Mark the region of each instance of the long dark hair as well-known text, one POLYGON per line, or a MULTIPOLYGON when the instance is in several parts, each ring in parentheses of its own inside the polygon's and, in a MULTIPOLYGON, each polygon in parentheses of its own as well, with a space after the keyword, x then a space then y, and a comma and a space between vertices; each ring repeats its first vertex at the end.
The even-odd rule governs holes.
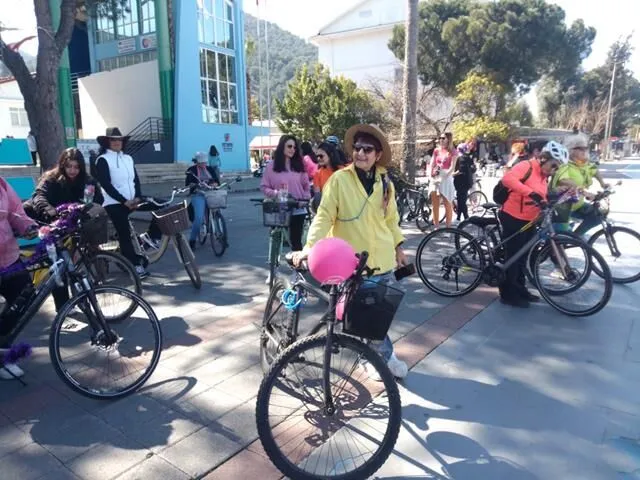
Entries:
POLYGON ((79 167, 79 173, 74 182, 82 183, 86 183, 88 179, 84 157, 81 151, 76 148, 67 148, 62 153, 56 165, 56 166, 45 172, 42 178, 42 181, 54 181, 58 183, 68 183, 68 180, 65 174, 65 168, 70 161, 74 161, 78 163, 79 167))
POLYGON ((329 163, 330 168, 335 172, 342 164, 338 151, 334 144, 325 141, 319 144, 317 148, 318 150, 322 150, 328 155, 329 163))
POLYGON ((311 158, 313 162, 317 164, 318 162, 317 158, 310 142, 305 141, 300 144, 300 146, 301 152, 303 156, 307 156, 307 155, 311 158))
POLYGON ((290 161, 290 165, 291 171, 293 171, 301 173, 305 171, 303 161, 300 152, 299 144, 295 136, 289 134, 281 136, 280 140, 274 154, 273 165, 273 170, 276 172, 283 172, 287 171, 286 166, 286 158, 284 154, 285 145, 289 140, 293 140, 296 146, 294 154, 290 161))
POLYGON ((210 146, 209 155, 214 157, 219 155, 218 151, 215 145, 212 145, 210 146))

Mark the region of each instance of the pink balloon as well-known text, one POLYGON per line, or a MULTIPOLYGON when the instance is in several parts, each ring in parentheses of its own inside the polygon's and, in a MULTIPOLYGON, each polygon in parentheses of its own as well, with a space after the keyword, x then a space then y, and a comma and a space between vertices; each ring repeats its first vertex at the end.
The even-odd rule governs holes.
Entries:
POLYGON ((316 243, 309 253, 308 260, 309 271, 314 278, 319 282, 323 284, 339 284, 343 282, 351 276, 358 264, 358 259, 354 250, 349 243, 342 239, 334 237, 323 239, 316 243))

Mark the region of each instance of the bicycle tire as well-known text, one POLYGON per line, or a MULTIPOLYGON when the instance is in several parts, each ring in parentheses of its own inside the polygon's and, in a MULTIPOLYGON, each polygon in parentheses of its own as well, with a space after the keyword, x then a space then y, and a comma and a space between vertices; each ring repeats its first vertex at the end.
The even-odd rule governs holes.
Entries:
POLYGON ((569 237, 558 239, 557 243, 572 243, 576 246, 585 250, 587 254, 588 264, 585 275, 580 280, 578 289, 573 288, 558 295, 557 290, 549 291, 540 283, 540 275, 538 267, 544 257, 551 254, 544 250, 551 250, 551 245, 547 243, 536 258, 535 268, 533 272, 538 290, 546 302, 554 308, 564 314, 569 316, 584 317, 592 315, 602 310, 608 303, 611 297, 613 289, 613 283, 610 270, 605 260, 598 252, 583 241, 578 241, 569 237), (604 281, 605 288, 601 299, 592 307, 582 310, 570 310, 560 305, 556 299, 560 299, 565 298, 567 294, 574 292, 586 284, 592 272, 604 281), (593 267, 594 261, 600 264, 599 273, 593 267))
POLYGON ((208 237, 212 236, 212 227, 210 219, 210 211, 207 206, 205 209, 205 213, 202 224, 198 233, 198 240, 201 246, 206 243, 208 237))
MULTIPOLYGON (((466 232, 453 228, 442 228, 433 231, 424 237, 417 248, 416 255, 416 267, 418 274, 425 286, 435 293, 447 297, 456 297, 466 295, 478 287, 482 280, 482 270, 487 263, 481 248, 477 243, 473 237, 466 232), (469 286, 461 290, 453 292, 443 290, 437 287, 428 279, 423 267, 422 256, 428 243, 436 237, 447 233, 453 235, 455 239, 454 242, 461 246, 459 237, 464 237, 468 244, 467 246, 472 246, 477 253, 479 269, 475 278, 470 282, 469 286)), ((457 252, 453 253, 457 256, 453 259, 445 258, 442 261, 448 260, 448 265, 443 265, 441 270, 446 270, 447 280, 451 270, 455 270, 453 274, 457 275, 457 269, 463 268, 466 262, 463 255, 457 252), (455 263, 455 265, 449 265, 451 263, 455 263)))
POLYGON ((200 289, 202 284, 198 267, 195 261, 195 257, 192 251, 183 235, 179 232, 174 238, 178 254, 183 265, 193 285, 196 289, 200 289))
POLYGON ((489 211, 479 206, 490 202, 487 197, 481 190, 475 190, 470 192, 467 199, 467 208, 470 215, 476 215, 482 217, 484 217, 487 213, 489 211), (477 207, 474 209, 474 205, 477 207))
MULTIPOLYGON (((92 282, 95 287, 102 286, 114 286, 133 291, 138 295, 142 295, 142 282, 132 263, 122 255, 115 252, 100 251, 87 255, 82 255, 78 267, 82 268, 86 262, 94 265, 96 269, 89 269, 85 267, 87 275, 90 277, 92 282), (95 276, 102 267, 99 264, 100 260, 116 264, 117 268, 125 272, 129 279, 129 282, 123 284, 120 280, 117 284, 109 285, 95 276), (133 289, 129 288, 131 286, 135 287, 133 289)), ((131 315, 136 307, 135 302, 132 301, 131 306, 118 315, 108 319, 110 321, 119 321, 131 315)))
POLYGON ((260 341, 260 358, 262 371, 266 374, 270 368, 277 355, 289 346, 288 342, 281 343, 285 338, 286 331, 282 333, 282 326, 276 326, 274 319, 275 312, 274 307, 282 309, 282 313, 286 313, 286 324, 283 326, 288 329, 296 322, 299 314, 299 308, 289 312, 283 306, 281 301, 282 293, 290 287, 290 282, 285 278, 279 277, 274 282, 268 297, 263 316, 262 327, 260 341), (276 354, 272 355, 268 347, 271 339, 269 335, 273 335, 269 328, 273 330, 278 329, 277 333, 281 335, 280 344, 276 346, 276 354))
POLYGON ((220 257, 225 253, 228 245, 226 223, 223 216, 219 210, 214 210, 211 214, 212 229, 211 230, 211 245, 215 256, 220 257))
MULTIPOLYGON (((540 254, 545 245, 548 245, 548 241, 540 241, 530 249, 527 255, 525 274, 526 278, 533 286, 537 288, 537 284, 533 274, 535 267, 537 258, 540 254)), ((570 231, 559 233, 554 234, 554 239, 559 239, 566 238, 575 240, 579 243, 583 243, 585 241, 580 236, 570 231)), ((570 293, 570 290, 566 290, 565 293, 570 293)))
POLYGON ((153 329, 155 344, 150 364, 139 378, 119 391, 112 393, 99 393, 94 389, 84 388, 81 384, 65 366, 60 356, 60 339, 63 322, 69 313, 83 301, 87 301, 88 292, 83 292, 67 301, 56 316, 50 329, 49 344, 49 351, 51 362, 57 375, 71 389, 84 396, 95 399, 106 400, 113 400, 125 397, 135 392, 151 377, 159 362, 162 349, 163 337, 160 323, 152 307, 139 295, 124 288, 109 286, 107 287, 97 287, 93 290, 96 295, 115 292, 128 297, 136 303, 136 308, 140 308, 147 314, 153 329))
POLYGON ((276 227, 270 232, 268 258, 269 270, 269 289, 271 289, 275 280, 277 268, 279 264, 279 259, 282 249, 283 233, 282 228, 276 227))
POLYGON ((432 211, 428 202, 423 196, 416 210, 416 214, 415 223, 417 228, 423 232, 425 232, 433 225, 432 216, 432 211))
MULTIPOLYGON (((382 391, 389 397, 389 422, 384 434, 379 442, 380 447, 371 459, 359 466, 353 471, 333 476, 312 474, 304 471, 297 465, 290 461, 277 445, 275 436, 270 424, 269 407, 270 396, 284 369, 295 361, 306 361, 305 352, 318 348, 326 348, 326 333, 304 338, 294 343, 279 356, 263 379, 258 392, 256 406, 256 422, 258 434, 266 454, 272 462, 286 477, 301 480, 310 480, 319 478, 341 480, 351 480, 368 478, 376 472, 384 463, 392 452, 398 437, 402 418, 402 409, 400 395, 395 379, 380 355, 367 345, 352 337, 333 333, 334 354, 341 348, 349 349, 371 364, 381 377, 384 388, 382 391)), ((348 375, 352 381, 353 370, 348 375)), ((334 432, 332 438, 339 434, 334 432)))
MULTIPOLYGON (((619 232, 630 235, 639 242, 635 249, 632 248, 628 251, 635 252, 640 252, 640 234, 634 230, 626 227, 618 226, 611 226, 607 227, 612 238, 617 232, 619 232)), ((612 279, 614 283, 623 284, 633 283, 640 280, 640 272, 630 276, 623 276, 615 275, 610 261, 607 262, 612 274, 612 279)), ((593 234, 588 240, 587 242, 591 247, 595 248, 594 243, 601 237, 606 234, 605 229, 601 229, 593 234)), ((609 240, 607 237, 607 244, 611 250, 609 240)), ((618 243, 616 240, 616 249, 618 243)), ((615 255, 612 251, 612 255, 615 256, 615 255)))

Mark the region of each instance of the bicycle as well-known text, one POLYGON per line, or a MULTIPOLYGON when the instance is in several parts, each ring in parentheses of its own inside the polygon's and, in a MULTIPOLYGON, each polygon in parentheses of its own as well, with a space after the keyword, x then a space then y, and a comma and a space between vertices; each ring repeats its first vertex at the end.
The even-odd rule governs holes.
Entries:
MULTIPOLYGON (((253 198, 249 200, 256 205, 261 205, 263 212, 263 225, 270 228, 269 239, 268 259, 269 269, 269 276, 267 281, 270 291, 273 286, 277 270, 280 264, 280 258, 288 230, 292 214, 297 209, 307 208, 307 216, 309 216, 308 210, 309 202, 292 199, 285 201, 261 198, 253 198)), ((306 233, 303 230, 303 239, 306 233)), ((305 219, 306 225, 310 224, 305 219)))
MULTIPOLYGON (((610 187, 596 194, 592 202, 593 207, 602 227, 590 236, 587 243, 602 254, 612 272, 613 283, 625 284, 640 281, 640 269, 638 256, 640 252, 640 234, 631 228, 614 225, 608 216, 609 206, 605 203, 614 192, 610 187), (627 257, 624 265, 618 262, 622 256, 622 250, 631 255, 631 260, 627 257)), ((620 181, 615 185, 621 185, 620 181)))
MULTIPOLYGON (((198 181, 197 188, 201 190, 206 199, 204 219, 199 232, 198 239, 200 244, 203 245, 209 237, 211 246, 215 256, 219 257, 223 255, 228 247, 228 236, 225 219, 221 212, 227 205, 228 188, 231 184, 242 181, 241 177, 237 177, 234 181, 223 183, 217 187, 211 186, 203 182, 198 181)), ((190 175, 196 177, 189 172, 190 175)))
POLYGON ((147 233, 137 234, 133 222, 129 219, 130 230, 132 237, 132 243, 136 254, 144 259, 145 265, 155 263, 164 255, 170 242, 172 243, 179 261, 184 267, 195 289, 201 289, 201 279, 198 267, 195 261, 195 256, 182 232, 189 228, 189 223, 186 200, 183 200, 179 203, 172 205, 176 195, 183 194, 190 190, 190 187, 180 188, 174 187, 170 199, 165 202, 158 202, 152 197, 147 197, 138 206, 152 205, 158 209, 152 212, 162 236, 159 242, 154 242, 147 233))
MULTIPOLYGON (((448 228, 437 230, 429 234, 421 242, 416 252, 418 274, 425 285, 432 291, 441 295, 452 297, 464 295, 472 291, 483 281, 490 286, 497 286, 504 281, 506 270, 522 256, 527 255, 527 264, 532 270, 533 282, 546 302, 559 311, 569 316, 586 316, 595 314, 604 308, 610 299, 612 291, 611 273, 602 256, 585 242, 574 236, 558 234, 554 231, 552 220, 554 205, 542 205, 540 215, 513 235, 498 241, 496 236, 483 235, 477 238, 460 229, 448 228), (559 302, 583 288, 588 289, 587 281, 597 280, 596 276, 604 282, 604 290, 602 296, 585 295, 598 302, 580 310, 571 309, 559 302), (505 243, 527 229, 538 227, 536 235, 514 255, 503 263, 505 243), (423 260, 424 254, 441 251, 452 246, 455 251, 437 260, 423 260), (434 283, 439 276, 446 284, 452 279, 455 283, 455 290, 448 291, 434 283), (549 277, 556 282, 548 284, 542 281, 543 268, 549 269, 549 277), (467 274, 471 277, 467 286, 460 289, 461 276, 467 274), (426 269, 434 264, 437 270, 430 279, 426 269), (576 267, 569 260, 583 261, 584 267, 576 267)), ((573 196, 570 192, 559 197, 557 204, 567 201, 573 196)))
MULTIPOLYGON (((473 183, 477 188, 468 193, 467 200, 467 210, 470 216, 474 215, 477 216, 484 216, 485 210, 480 207, 484 204, 488 203, 488 198, 482 191, 482 187, 480 179, 476 178, 473 183)), ((439 208, 441 215, 440 223, 445 222, 446 218, 446 212, 442 201, 439 208)), ((458 215, 458 207, 457 198, 454 198, 452 202, 453 214, 458 215)))
MULTIPOLYGON (((257 395, 256 422, 259 437, 266 453, 275 466, 287 477, 303 480, 320 478, 359 479, 370 477, 382 466, 391 453, 398 438, 402 414, 399 390, 391 372, 381 357, 369 346, 355 337, 367 338, 372 335, 386 334, 389 324, 384 325, 375 334, 366 330, 372 326, 372 311, 362 312, 359 321, 351 318, 350 304, 367 305, 356 300, 358 288, 363 278, 374 273, 365 266, 369 254, 363 251, 353 276, 341 285, 331 285, 327 312, 314 331, 326 326, 326 333, 319 333, 297 340, 277 356, 262 381, 257 395), (336 309, 340 297, 345 298, 346 315, 342 317, 343 333, 335 333, 336 309), (369 378, 371 367, 379 373, 382 383, 375 382, 369 378), (388 419, 385 425, 364 425, 369 420, 381 423, 383 419, 388 419), (360 441, 353 438, 358 434, 362 434, 360 441), (364 459, 366 453, 371 453, 371 458, 364 459), (368 448, 372 452, 361 452, 368 448)), ((301 277, 293 286, 312 288, 301 277)), ((307 268, 299 267, 294 269, 299 276, 307 268)))
POLYGON ((54 288, 63 284, 62 278, 66 276, 70 281, 72 296, 56 316, 51 327, 49 342, 49 354, 55 371, 62 381, 73 390, 85 396, 96 399, 118 399, 133 393, 143 385, 153 373, 159 361, 162 348, 162 334, 159 320, 150 305, 136 293, 116 286, 95 286, 88 274, 76 268, 70 253, 64 246, 65 238, 78 227, 84 207, 69 207, 68 212, 50 228, 41 233, 42 240, 36 248, 36 253, 24 263, 12 269, 4 269, 0 274, 8 276, 23 270, 34 271, 48 266, 49 276, 45 281, 24 292, 4 315, 15 315, 19 319, 11 332, 0 339, 0 344, 12 346, 0 349, 3 361, 7 359, 15 360, 30 353, 30 345, 14 343, 25 327, 33 318, 54 288), (104 302, 106 296, 121 296, 127 304, 133 302, 135 307, 126 319, 120 315, 110 315, 109 308, 114 307, 113 302, 104 302), (149 323, 151 346, 141 345, 143 333, 140 320, 146 319, 149 323), (90 361, 103 359, 107 365, 102 370, 90 365, 90 361), (115 387, 96 386, 96 382, 103 380, 114 380, 115 387), (69 349, 69 359, 64 361, 62 353, 69 349), (124 364, 116 367, 115 360, 121 360, 124 364), (131 334, 131 340, 123 338, 125 333, 131 334), (147 361, 149 365, 145 367, 141 364, 147 361), (88 340, 88 346, 81 343, 88 340))

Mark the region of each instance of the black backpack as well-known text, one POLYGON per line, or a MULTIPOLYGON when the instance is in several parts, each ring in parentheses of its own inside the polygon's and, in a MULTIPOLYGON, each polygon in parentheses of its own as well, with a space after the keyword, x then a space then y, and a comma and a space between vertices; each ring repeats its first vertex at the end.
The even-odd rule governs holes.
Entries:
MULTIPOLYGON (((511 191, 503 184, 501 179, 495 186, 493 190, 493 200, 496 204, 503 205, 507 200, 511 191)), ((527 173, 521 178, 520 182, 524 183, 528 180, 531 175, 532 171, 532 164, 528 160, 529 166, 527 173)))

